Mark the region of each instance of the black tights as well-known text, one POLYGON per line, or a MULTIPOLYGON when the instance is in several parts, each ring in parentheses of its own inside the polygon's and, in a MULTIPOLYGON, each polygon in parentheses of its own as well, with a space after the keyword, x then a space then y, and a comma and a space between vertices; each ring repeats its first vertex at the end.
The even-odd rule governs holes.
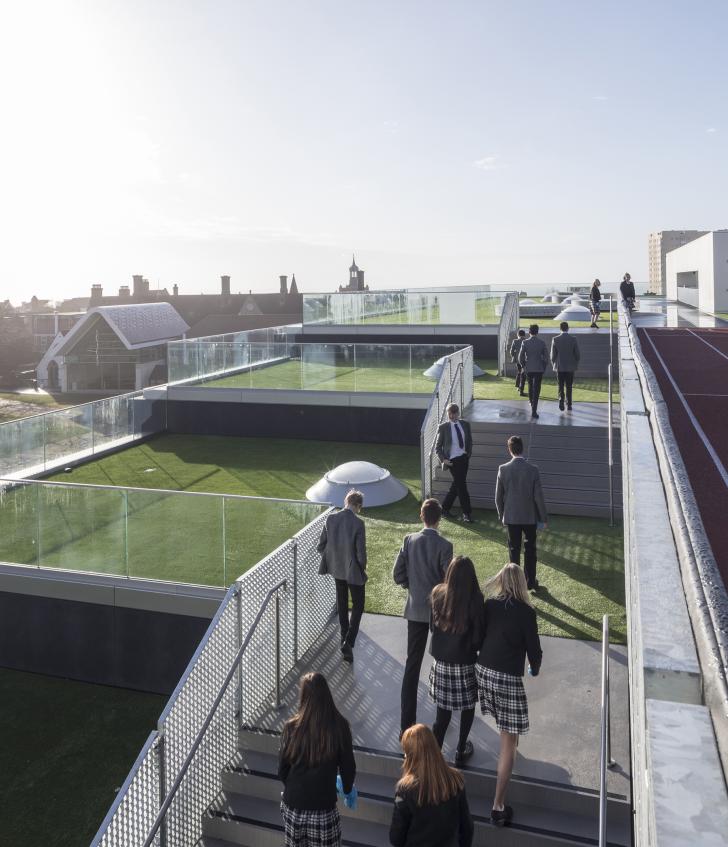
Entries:
MULTIPOLYGON (((435 722, 433 726, 433 732, 441 749, 443 744, 445 735, 452 716, 452 712, 437 706, 435 722)), ((459 737, 457 750, 463 752, 474 720, 475 708, 461 710, 459 737)))

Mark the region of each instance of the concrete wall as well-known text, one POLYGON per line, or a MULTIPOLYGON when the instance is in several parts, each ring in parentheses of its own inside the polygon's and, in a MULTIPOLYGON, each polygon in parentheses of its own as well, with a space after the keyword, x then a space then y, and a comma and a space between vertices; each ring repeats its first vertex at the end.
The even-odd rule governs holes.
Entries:
POLYGON ((728 311, 728 231, 715 231, 707 234, 667 254, 666 258, 667 298, 688 303, 708 312, 728 311), (685 282, 695 275, 697 276, 698 290, 696 299, 694 289, 685 286, 685 282))
POLYGON ((221 590, 94 575, 64 573, 47 569, 0 564, 0 666, 83 681, 167 694, 173 691, 225 593, 221 590))
POLYGON ((704 680, 685 593, 683 569, 668 500, 671 483, 664 475, 656 442, 659 437, 639 344, 624 314, 620 313, 619 332, 625 563, 630 689, 630 724, 633 780, 634 842, 637 847, 683 847, 690 844, 728 846, 728 797, 710 709, 704 704, 704 680))

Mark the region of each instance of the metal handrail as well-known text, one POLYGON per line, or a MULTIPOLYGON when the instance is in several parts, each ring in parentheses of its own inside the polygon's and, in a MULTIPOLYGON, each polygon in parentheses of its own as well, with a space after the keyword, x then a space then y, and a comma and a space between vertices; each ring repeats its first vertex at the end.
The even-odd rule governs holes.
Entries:
POLYGON ((611 756, 610 692, 609 681, 609 616, 605 614, 603 618, 601 693, 601 722, 600 745, 600 790, 599 813, 599 847, 607 847, 607 769, 613 768, 615 763, 611 756))
POLYGON ((608 363, 608 474, 609 496, 609 513, 610 517, 609 522, 610 527, 614 527, 615 523, 614 514, 613 467, 613 380, 612 363, 608 363))
MULTIPOLYGON (((463 369, 463 363, 461 360, 456 367, 454 378, 451 377, 449 390, 446 398, 441 408, 446 410, 450 402, 457 377, 458 371, 463 369)), ((437 439, 437 433, 432 441, 428 455, 428 461, 430 481, 430 492, 432 488, 432 458, 437 439)))
POLYGON ((282 580, 269 590, 258 612, 232 662, 229 670, 210 708, 207 716, 196 736, 189 752, 181 766, 176 778, 161 805, 160 810, 142 847, 150 847, 163 824, 168 810, 189 768, 220 703, 231 681, 235 675, 243 655, 271 599, 275 595, 276 605, 276 706, 280 706, 280 648, 279 625, 279 599, 278 590, 287 588, 287 580, 282 580))
POLYGON ((108 490, 126 492, 136 492, 152 494, 181 495, 188 497, 204 497, 231 500, 246 500, 290 503, 330 507, 330 503, 320 501, 300 500, 289 498, 276 498, 257 495, 245 495, 223 494, 211 492, 201 492, 171 489, 162 489, 126 486, 118 486, 99 484, 65 482, 37 479, 15 479, 0 477, 0 487, 6 483, 13 486, 34 485, 49 487, 108 490))

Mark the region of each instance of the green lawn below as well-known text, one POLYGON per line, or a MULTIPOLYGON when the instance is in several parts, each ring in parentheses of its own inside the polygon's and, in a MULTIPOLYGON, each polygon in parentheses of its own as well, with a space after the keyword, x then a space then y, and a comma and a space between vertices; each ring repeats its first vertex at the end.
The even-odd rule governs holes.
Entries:
MULTIPOLYGON (((514 377, 499 375, 496 360, 479 360, 478 364, 485 371, 485 375, 474 379, 474 398, 481 400, 514 400, 519 398, 514 385, 514 377)), ((580 378, 577 371, 573 386, 573 399, 575 403, 588 402, 608 402, 608 383, 606 379, 592 378, 580 378)), ((541 400, 558 400, 556 376, 552 373, 542 379, 541 400)), ((618 403, 619 399, 618 382, 613 385, 613 402, 618 403)))
MULTIPOLYGON (((140 445, 78 467, 70 474, 58 474, 58 481, 94 483, 293 498, 304 497, 306 489, 330 469, 348 460, 363 459, 387 468, 408 486, 410 493, 404 500, 389 506, 363 510, 368 532, 369 567, 366 607, 369 612, 401 614, 406 594, 391 582, 391 567, 405 533, 419 530, 420 474, 419 450, 415 447, 273 439, 163 435, 140 445)), ((539 541, 539 580, 548 588, 534 598, 543 634, 595 640, 600 638, 602 614, 610 613, 613 638, 624 642, 625 628, 622 529, 610 529, 607 520, 554 516, 539 541)), ((483 580, 507 561, 505 530, 497 523, 495 511, 475 510, 476 524, 445 521, 441 532, 453 541, 456 552, 472 557, 483 580)), ((183 538, 189 538, 183 520, 169 522, 183 538)), ((193 530, 201 547, 202 523, 193 530)))
POLYGON ((16 847, 83 847, 91 841, 163 708, 167 698, 162 696, 20 672, 0 668, 0 720, 3 730, 0 748, 0 844, 16 847))

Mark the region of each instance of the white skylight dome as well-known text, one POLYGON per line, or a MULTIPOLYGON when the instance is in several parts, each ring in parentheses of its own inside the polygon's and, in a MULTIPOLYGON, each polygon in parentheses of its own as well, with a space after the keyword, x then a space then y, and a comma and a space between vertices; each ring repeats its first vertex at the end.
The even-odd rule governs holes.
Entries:
POLYGON ((324 475, 325 476, 306 491, 306 499, 317 502, 329 502, 336 506, 343 507, 346 494, 354 488, 362 492, 364 496, 364 508, 389 504, 402 499, 408 494, 408 488, 387 470, 370 462, 355 460, 338 466, 324 475))
POLYGON ((562 303, 572 303, 577 304, 585 302, 585 298, 581 296, 581 295, 577 293, 569 296, 564 299, 562 303))
POLYGON ((586 307, 572 303, 553 319, 556 321, 582 321, 591 320, 591 311, 586 307))
POLYGON ((519 301, 519 305, 523 306, 524 305, 536 305, 536 301, 530 298, 524 298, 519 301))
MULTIPOLYGON (((442 357, 434 362, 428 369, 423 372, 423 376, 435 380, 439 380, 443 370, 445 363, 447 357, 442 357)), ((473 377, 479 377, 484 375, 485 371, 478 366, 474 361, 473 364, 473 377)))
POLYGON ((546 303, 550 303, 557 304, 560 302, 560 297, 556 292, 547 294, 543 299, 542 302, 546 303))

